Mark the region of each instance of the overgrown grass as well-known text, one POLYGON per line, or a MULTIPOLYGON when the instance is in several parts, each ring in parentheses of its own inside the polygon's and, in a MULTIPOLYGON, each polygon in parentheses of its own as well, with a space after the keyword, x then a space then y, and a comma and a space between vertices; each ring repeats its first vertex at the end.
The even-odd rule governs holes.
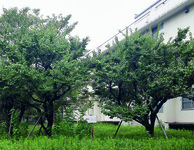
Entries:
MULTIPOLYGON (((183 130, 167 130, 166 132, 169 138, 170 139, 165 138, 160 128, 155 128, 155 135, 156 136, 152 137, 146 132, 144 127, 121 126, 116 138, 114 136, 117 126, 110 124, 106 124, 98 123, 93 125, 94 129, 94 139, 90 136, 85 137, 81 138, 77 137, 55 136, 51 138, 44 136, 36 137, 34 136, 27 140, 22 139, 16 140, 10 140, 4 139, 0 140, 0 150, 41 150, 59 150, 64 149, 71 150, 104 150, 102 149, 111 150, 134 150, 138 149, 143 150, 167 150, 171 149, 176 150, 188 150, 193 149, 194 145, 194 135, 193 131, 183 130)), ((34 131, 37 132, 38 128, 34 131)))

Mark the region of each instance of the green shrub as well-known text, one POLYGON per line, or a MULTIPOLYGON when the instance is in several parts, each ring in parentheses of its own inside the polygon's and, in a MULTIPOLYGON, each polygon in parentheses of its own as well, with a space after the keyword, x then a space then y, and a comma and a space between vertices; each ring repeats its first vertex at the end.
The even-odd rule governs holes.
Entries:
POLYGON ((75 131, 76 135, 80 138, 83 138, 85 136, 91 135, 92 125, 88 123, 86 119, 84 119, 85 113, 85 111, 88 109, 86 108, 81 108, 80 111, 80 115, 78 119, 79 120, 77 125, 75 129, 75 131))
POLYGON ((12 129, 11 133, 11 137, 15 139, 19 139, 21 137, 26 137, 28 134, 28 123, 26 121, 20 122, 19 123, 19 118, 17 113, 15 109, 11 109, 10 111, 11 117, 11 129, 12 129))
POLYGON ((11 109, 10 111, 11 119, 11 123, 12 133, 11 134, 13 138, 18 139, 19 139, 20 135, 19 128, 19 122, 18 115, 15 109, 11 109))
POLYGON ((71 108, 67 108, 66 111, 65 116, 64 114, 64 118, 62 121, 62 116, 61 114, 57 114, 57 116, 55 124, 53 128, 53 133, 54 137, 56 135, 73 136, 74 136, 74 126, 73 126, 75 118, 74 117, 72 114, 73 114, 73 110, 71 108))
POLYGON ((7 131, 6 122, 2 122, 0 125, 0 135, 1 139, 4 135, 4 138, 7 133, 8 135, 7 131))
POLYGON ((27 121, 26 120, 21 122, 20 121, 19 128, 19 132, 20 136, 25 137, 27 137, 28 133, 29 126, 27 121))
POLYGON ((91 135, 91 131, 92 125, 87 123, 86 119, 84 119, 85 112, 86 110, 85 108, 81 108, 80 111, 80 115, 78 119, 78 123, 76 125, 75 122, 75 117, 71 114, 73 114, 73 110, 70 108, 69 107, 66 111, 65 115, 63 120, 62 121, 62 116, 61 114, 57 114, 57 116, 55 124, 53 128, 53 136, 63 135, 66 136, 79 136, 77 137, 81 138, 85 136, 91 135))

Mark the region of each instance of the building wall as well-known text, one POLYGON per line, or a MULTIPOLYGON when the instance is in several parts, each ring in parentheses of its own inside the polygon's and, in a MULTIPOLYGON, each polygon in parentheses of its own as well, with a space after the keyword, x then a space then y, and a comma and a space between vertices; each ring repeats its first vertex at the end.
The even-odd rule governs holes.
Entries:
POLYGON ((188 110, 182 109, 182 98, 179 98, 176 102, 176 109, 174 113, 175 113, 176 117, 176 118, 175 122, 180 122, 191 123, 193 122, 194 124, 194 110, 192 109, 186 109, 188 110))
POLYGON ((186 8, 182 10, 178 13, 165 20, 164 19, 163 29, 164 33, 164 37, 165 41, 168 41, 170 37, 175 37, 177 34, 178 28, 183 28, 181 29, 185 28, 190 27, 190 32, 194 34, 194 18, 193 20, 194 12, 194 5, 187 7, 189 8, 189 12, 187 13, 185 13, 186 8))
POLYGON ((111 122, 111 121, 115 122, 119 122, 121 120, 117 118, 116 117, 112 119, 111 119, 107 116, 102 113, 101 112, 100 106, 99 108, 98 105, 99 103, 98 102, 94 102, 94 105, 92 109, 88 109, 86 113, 86 116, 96 116, 97 121, 100 122, 105 122, 103 121, 107 122, 111 122))
MULTIPOLYGON (((176 106, 176 99, 170 99, 172 100, 168 100, 163 106, 163 112, 159 113, 158 112, 158 117, 161 122, 162 120, 162 122, 165 126, 165 128, 168 128, 168 123, 171 122, 175 122, 176 118, 175 110, 177 109, 176 106)), ((157 121, 156 124, 158 124, 157 121)))

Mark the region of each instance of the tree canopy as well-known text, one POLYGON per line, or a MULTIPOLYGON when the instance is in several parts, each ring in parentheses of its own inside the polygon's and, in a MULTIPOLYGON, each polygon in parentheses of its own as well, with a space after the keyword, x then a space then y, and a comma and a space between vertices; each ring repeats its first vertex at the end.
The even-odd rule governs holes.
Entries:
POLYGON ((96 94, 98 95, 101 108, 103 113, 111 117, 117 117, 125 121, 134 120, 143 125, 152 136, 154 133, 154 126, 157 114, 164 103, 168 100, 182 95, 187 91, 191 90, 194 82, 194 40, 191 35, 191 33, 187 39, 189 28, 183 30, 179 29, 176 39, 170 39, 166 44, 164 41, 163 35, 157 35, 154 39, 151 32, 143 35, 139 32, 130 33, 130 35, 126 31, 125 38, 121 41, 115 40, 113 46, 108 46, 107 51, 95 53, 92 59, 93 69, 94 74, 93 77, 93 88, 96 94))
POLYGON ((55 15, 45 18, 41 17, 38 9, 31 10, 30 8, 24 8, 20 10, 16 8, 11 9, 3 9, 4 12, 0 18, 0 55, 1 59, 0 70, 1 77, 0 81, 1 85, 1 98, 0 100, 3 104, 3 99, 9 100, 5 96, 9 96, 10 102, 15 102, 21 105, 35 108, 42 117, 41 120, 41 124, 47 135, 51 135, 51 130, 53 123, 53 117, 54 113, 58 108, 55 106, 61 101, 65 101, 64 104, 69 102, 71 97, 75 97, 80 95, 84 95, 84 86, 86 89, 85 79, 88 71, 87 69, 87 65, 82 59, 78 59, 87 51, 86 46, 88 42, 88 38, 81 39, 78 37, 73 37, 69 34, 74 28, 78 22, 69 25, 70 15, 64 17, 61 15, 57 16, 55 15), (46 127, 43 123, 44 119, 48 122, 46 127))

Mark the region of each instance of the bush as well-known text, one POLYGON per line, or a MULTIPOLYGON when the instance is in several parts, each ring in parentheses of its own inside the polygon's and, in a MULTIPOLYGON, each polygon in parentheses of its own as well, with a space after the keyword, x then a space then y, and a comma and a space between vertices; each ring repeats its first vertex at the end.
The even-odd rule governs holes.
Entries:
POLYGON ((84 113, 86 109, 81 109, 80 112, 80 117, 78 118, 78 122, 79 123, 75 124, 75 117, 71 114, 73 114, 72 109, 70 109, 70 108, 66 110, 66 113, 64 117, 64 120, 62 120, 62 116, 61 114, 57 114, 56 122, 53 128, 53 135, 56 136, 54 135, 74 136, 78 136, 80 138, 87 136, 91 134, 91 128, 92 128, 91 124, 88 124, 86 120, 84 118, 84 113))
POLYGON ((91 135, 92 125, 86 122, 88 121, 85 119, 84 120, 85 112, 87 109, 88 108, 81 108, 80 111, 80 115, 78 123, 75 129, 76 133, 76 135, 80 138, 84 137, 85 136, 91 135))
POLYGON ((23 137, 27 137, 28 133, 29 126, 27 121, 26 120, 22 122, 20 122, 19 127, 19 135, 23 137))
POLYGON ((0 137, 4 136, 8 133, 7 132, 6 122, 2 122, 0 125, 0 137))
POLYGON ((61 114, 57 114, 57 116, 55 124, 53 128, 53 135, 61 135, 70 136, 74 136, 75 132, 74 134, 74 126, 73 126, 75 118, 72 114, 73 114, 73 109, 71 108, 67 108, 65 112, 64 118, 62 121, 62 116, 61 114))

